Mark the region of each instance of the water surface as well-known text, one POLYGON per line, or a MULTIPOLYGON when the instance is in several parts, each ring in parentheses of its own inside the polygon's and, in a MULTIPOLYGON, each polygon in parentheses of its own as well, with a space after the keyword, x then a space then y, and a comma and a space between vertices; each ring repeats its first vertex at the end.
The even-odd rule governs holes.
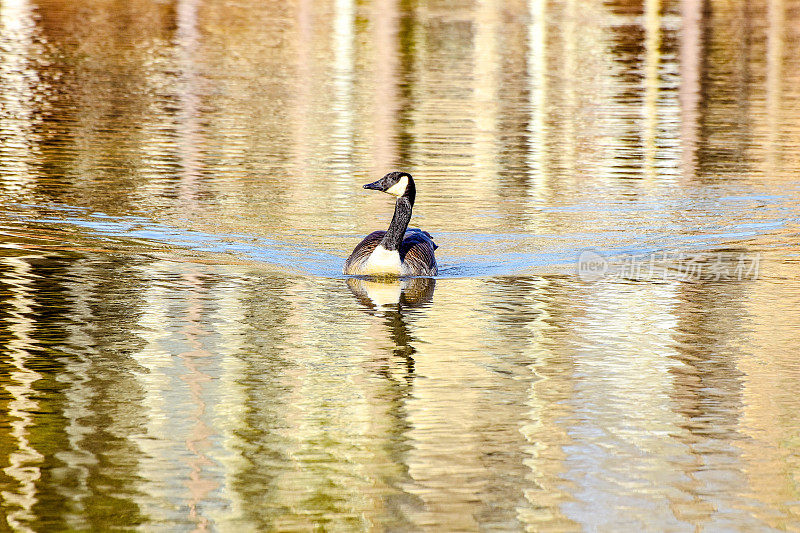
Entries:
POLYGON ((324 530, 745 531, 800 530, 800 314, 800 180, 800 18, 792 2, 567 2, 396 2, 391 0, 310 2, 2 0, 0 11, 0 506, 11 530, 282 531, 324 530), (412 223, 435 235, 440 277, 387 284, 342 277, 342 261, 362 236, 389 223, 391 199, 360 187, 394 168, 412 172, 419 190, 412 223))

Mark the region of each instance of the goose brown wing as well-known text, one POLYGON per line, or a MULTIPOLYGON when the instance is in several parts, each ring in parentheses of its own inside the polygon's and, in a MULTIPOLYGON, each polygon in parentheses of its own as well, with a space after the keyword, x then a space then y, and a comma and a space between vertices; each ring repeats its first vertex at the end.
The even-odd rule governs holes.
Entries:
POLYGON ((426 232, 415 228, 406 231, 404 238, 399 251, 404 274, 413 275, 436 275, 438 270, 435 258, 434 251, 437 247, 430 235, 426 232))
POLYGON ((381 241, 386 232, 382 231, 375 231, 366 236, 355 248, 346 261, 342 272, 347 275, 358 275, 362 266, 381 241))

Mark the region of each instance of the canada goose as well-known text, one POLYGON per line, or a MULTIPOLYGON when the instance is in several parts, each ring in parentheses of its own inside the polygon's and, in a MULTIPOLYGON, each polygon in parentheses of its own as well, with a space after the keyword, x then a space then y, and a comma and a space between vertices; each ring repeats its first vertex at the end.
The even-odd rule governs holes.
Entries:
POLYGON ((405 172, 391 172, 375 182, 364 185, 363 188, 382 191, 397 197, 394 215, 387 231, 375 231, 366 236, 355 248, 345 263, 343 273, 347 275, 392 276, 432 276, 438 273, 434 252, 437 247, 428 233, 416 228, 408 229, 416 192, 414 180, 411 175, 405 172))

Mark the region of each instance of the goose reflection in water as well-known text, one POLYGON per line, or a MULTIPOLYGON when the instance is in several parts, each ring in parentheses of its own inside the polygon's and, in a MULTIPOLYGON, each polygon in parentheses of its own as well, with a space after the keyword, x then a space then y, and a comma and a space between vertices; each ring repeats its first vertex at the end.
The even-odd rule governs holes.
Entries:
POLYGON ((412 344, 414 338, 408 333, 407 322, 407 313, 409 309, 426 307, 432 300, 436 281, 432 278, 409 278, 390 280, 379 280, 351 277, 346 280, 348 286, 353 293, 369 314, 382 315, 389 330, 391 339, 395 347, 393 351, 395 356, 405 357, 409 372, 413 371, 413 356, 416 351, 412 344))

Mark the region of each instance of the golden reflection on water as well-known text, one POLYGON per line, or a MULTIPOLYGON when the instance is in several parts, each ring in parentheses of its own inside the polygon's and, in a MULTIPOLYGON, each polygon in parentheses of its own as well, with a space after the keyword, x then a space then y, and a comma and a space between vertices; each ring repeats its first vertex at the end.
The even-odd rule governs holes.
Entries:
POLYGON ((107 529, 280 530, 439 530, 799 529, 800 473, 797 251, 800 71, 797 11, 787 2, 610 1, 414 2, 231 2, 200 0, 116 3, 8 0, 0 4, 0 496, 7 526, 19 531, 107 529), (359 185, 395 166, 411 170, 421 186, 412 222, 435 234, 444 277, 383 283, 308 274, 340 271, 342 257, 361 236, 388 223, 392 205, 384 196, 365 194, 359 185), (759 277, 745 280, 616 279, 582 282, 565 262, 587 246, 645 253, 660 249, 761 255, 759 277))
POLYGON ((35 516, 32 511, 37 500, 35 482, 41 477, 37 466, 44 457, 31 445, 29 432, 34 424, 33 415, 39 407, 32 384, 43 376, 29 367, 30 349, 32 345, 31 333, 34 325, 28 316, 31 311, 28 298, 30 281, 29 273, 30 265, 21 259, 12 258, 3 262, 9 273, 7 278, 11 296, 8 300, 9 308, 6 312, 10 316, 5 351, 9 356, 3 360, 7 369, 7 380, 5 388, 7 399, 4 403, 5 421, 4 425, 8 430, 9 447, 10 452, 3 460, 3 472, 7 480, 1 493, 4 503, 3 508, 9 510, 6 516, 7 524, 15 529, 32 531, 27 525, 35 516))
MULTIPOLYGON (((149 263, 129 272, 121 298, 136 321, 130 355, 110 364, 101 355, 121 341, 79 325, 69 344, 107 343, 60 371, 67 390, 58 402, 71 427, 59 457, 87 483, 63 489, 90 499, 105 489, 90 481, 96 460, 113 452, 95 438, 108 432, 131 443, 124 456, 100 461, 119 478, 134 474, 129 500, 148 523, 298 529, 315 522, 350 528, 378 522, 406 528, 467 529, 523 523, 551 529, 574 529, 581 523, 613 524, 622 518, 612 510, 626 508, 625 519, 644 524, 716 524, 719 509, 726 508, 725 519, 744 525, 789 523, 796 461, 792 424, 798 366, 791 360, 759 360, 761 351, 741 345, 772 347, 772 329, 754 332, 749 323, 767 323, 748 299, 753 285, 583 284, 568 278, 515 278, 443 280, 434 293, 432 280, 421 280, 413 287, 378 287, 352 281, 270 278, 213 266, 149 263), (132 279, 151 280, 147 292, 135 297, 132 279), (597 518, 594 507, 601 500, 610 512, 597 518), (783 375, 778 391, 769 382, 783 375), (776 476, 786 476, 787 485, 775 484, 776 476), (783 512, 771 503, 787 502, 783 512)), ((12 357, 31 379, 14 372, 6 389, 15 399, 8 412, 15 420, 15 465, 27 450, 32 469, 8 468, 9 507, 20 504, 19 521, 30 521, 45 450, 31 446, 41 430, 31 415, 34 380, 43 376, 12 357), (31 500, 25 508, 18 499, 26 493, 31 500)), ((100 305, 80 283, 71 316, 100 305)), ((31 325, 35 296, 27 293, 20 315, 31 325)), ((68 523, 83 524, 78 508, 68 523)), ((20 273, 30 287, 31 271, 20 273)))

